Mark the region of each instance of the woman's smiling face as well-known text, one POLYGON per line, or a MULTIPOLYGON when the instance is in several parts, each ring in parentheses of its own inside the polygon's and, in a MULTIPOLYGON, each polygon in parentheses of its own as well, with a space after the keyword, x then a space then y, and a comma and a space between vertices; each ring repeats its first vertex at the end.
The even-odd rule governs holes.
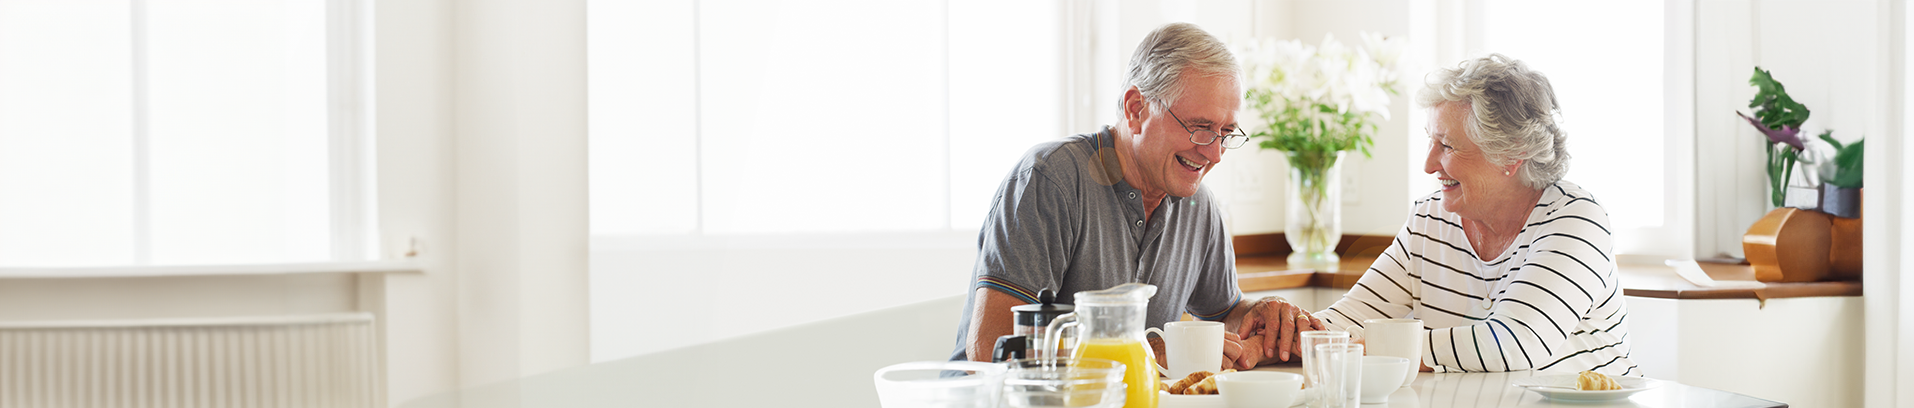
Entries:
POLYGON ((1442 186, 1442 202, 1444 209, 1467 218, 1484 219, 1479 212, 1494 206, 1489 203, 1501 198, 1512 198, 1526 196, 1521 192, 1529 190, 1510 174, 1516 165, 1498 165, 1490 162, 1477 145, 1465 132, 1471 108, 1467 102, 1453 101, 1440 104, 1433 108, 1427 131, 1431 140, 1424 171, 1436 175, 1442 186))

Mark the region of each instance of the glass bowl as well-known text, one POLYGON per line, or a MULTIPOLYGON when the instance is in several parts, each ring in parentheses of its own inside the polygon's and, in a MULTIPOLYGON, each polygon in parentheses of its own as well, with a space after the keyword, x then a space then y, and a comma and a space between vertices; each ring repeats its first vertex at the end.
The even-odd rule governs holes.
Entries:
POLYGON ((1122 407, 1126 400, 1125 367, 1122 363, 1106 359, 1086 358, 1061 358, 1057 359, 1024 359, 1007 362, 1008 373, 1004 381, 1003 392, 1005 406, 1014 408, 1081 407, 1104 408, 1122 407))
POLYGON ((896 364, 882 368, 873 374, 881 406, 888 408, 916 407, 987 408, 997 407, 1000 400, 1007 366, 1002 364, 961 361, 928 361, 896 364))

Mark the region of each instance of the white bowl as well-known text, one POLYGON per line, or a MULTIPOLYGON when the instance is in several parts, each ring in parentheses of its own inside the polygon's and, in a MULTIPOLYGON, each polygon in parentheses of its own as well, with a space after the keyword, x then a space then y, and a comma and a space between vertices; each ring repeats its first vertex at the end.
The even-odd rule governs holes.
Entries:
POLYGON ((1217 374, 1216 381, 1219 393, 1230 408, 1288 408, 1302 393, 1303 375, 1293 373, 1266 371, 1245 371, 1217 374))
POLYGON ((1384 356, 1363 356, 1363 362, 1360 394, 1362 404, 1385 403, 1391 393, 1403 385, 1403 379, 1411 368, 1412 362, 1407 358, 1384 356))
POLYGON ((1007 365, 965 361, 927 361, 895 364, 878 370, 873 377, 880 401, 880 406, 887 408, 934 406, 994 406, 1001 400, 1004 378, 1008 369, 1007 365))

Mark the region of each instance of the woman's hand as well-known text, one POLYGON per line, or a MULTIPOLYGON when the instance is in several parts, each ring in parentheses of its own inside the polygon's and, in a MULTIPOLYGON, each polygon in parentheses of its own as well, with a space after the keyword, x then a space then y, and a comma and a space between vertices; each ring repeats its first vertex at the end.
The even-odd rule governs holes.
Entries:
POLYGON ((1252 347, 1239 336, 1235 333, 1226 331, 1223 334, 1223 357, 1221 367, 1225 369, 1235 368, 1241 370, 1237 367, 1237 363, 1252 347))
POLYGON ((1323 330, 1323 324, 1304 310, 1278 297, 1266 297, 1256 301, 1246 313, 1238 330, 1238 336, 1246 339, 1245 343, 1263 349, 1259 359, 1268 358, 1286 362, 1290 360, 1291 356, 1300 353, 1300 331, 1323 330), (1260 338, 1255 342, 1246 341, 1251 338, 1260 338))
MULTIPOLYGON (((1227 360, 1225 365, 1240 371, 1254 368, 1265 360, 1264 353, 1256 352, 1262 343, 1262 336, 1254 336, 1241 339, 1241 346, 1245 352, 1239 353, 1227 360)), ((1225 338, 1237 338, 1236 333, 1225 333, 1225 338)), ((1229 341, 1225 341, 1226 352, 1232 345, 1229 341)))

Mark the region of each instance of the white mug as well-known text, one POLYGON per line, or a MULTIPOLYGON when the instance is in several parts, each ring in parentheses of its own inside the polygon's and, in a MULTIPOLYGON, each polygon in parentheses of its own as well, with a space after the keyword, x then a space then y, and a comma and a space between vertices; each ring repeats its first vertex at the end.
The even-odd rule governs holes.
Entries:
MULTIPOLYGON (((1422 343, 1424 323, 1415 319, 1369 319, 1363 321, 1365 344, 1369 355, 1400 357, 1416 362, 1421 362, 1422 343)), ((1410 369, 1401 385, 1406 386, 1414 380, 1417 370, 1410 369)))
POLYGON ((1220 322, 1200 321, 1176 321, 1165 324, 1163 329, 1149 328, 1145 331, 1157 333, 1164 340, 1166 374, 1173 379, 1179 379, 1198 371, 1220 372, 1222 367, 1223 353, 1223 336, 1224 324, 1220 322))

